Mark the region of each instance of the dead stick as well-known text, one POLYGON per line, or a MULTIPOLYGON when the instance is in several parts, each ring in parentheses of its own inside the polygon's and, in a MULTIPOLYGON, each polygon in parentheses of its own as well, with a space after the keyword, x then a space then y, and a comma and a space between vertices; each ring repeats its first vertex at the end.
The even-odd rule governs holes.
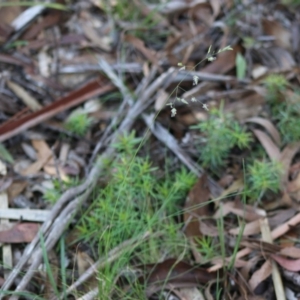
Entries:
MULTIPOLYGON (((41 228, 42 234, 45 234, 52 224, 62 207, 69 201, 76 196, 75 191, 76 191, 80 194, 89 187, 92 183, 97 181, 102 169, 103 156, 107 159, 112 157, 114 150, 110 147, 107 148, 110 149, 106 151, 95 166, 91 171, 85 183, 78 187, 72 188, 72 192, 68 193, 69 189, 59 200, 55 205, 47 220, 41 228)), ((8 290, 19 273, 32 255, 33 252, 39 241, 39 235, 37 235, 31 243, 31 244, 27 246, 21 259, 15 268, 14 268, 2 287, 1 290, 8 290)), ((140 110, 139 100, 132 108, 120 126, 118 131, 114 135, 113 143, 115 142, 119 135, 127 131, 132 125, 135 119, 139 116, 140 110)), ((172 67, 170 70, 159 77, 147 88, 140 101, 143 103, 150 99, 151 95, 165 82, 173 71, 172 67)), ((21 292, 26 287, 33 274, 32 270, 38 269, 32 267, 28 275, 23 278, 19 284, 16 290, 21 292)), ((38 266, 41 260, 41 256, 33 256, 32 266, 38 266)), ((52 231, 54 231, 58 228, 53 228, 52 231)), ((1 294, 0 299, 2 299, 1 294)))

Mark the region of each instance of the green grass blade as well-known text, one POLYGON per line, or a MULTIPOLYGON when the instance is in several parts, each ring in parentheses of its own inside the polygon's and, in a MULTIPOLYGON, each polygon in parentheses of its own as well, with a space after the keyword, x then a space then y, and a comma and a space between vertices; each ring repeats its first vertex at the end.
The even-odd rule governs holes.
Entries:
POLYGON ((44 261, 46 267, 46 271, 48 275, 50 282, 54 292, 59 299, 59 293, 57 287, 57 285, 54 278, 49 261, 44 238, 41 232, 40 233, 40 237, 42 253, 44 261))

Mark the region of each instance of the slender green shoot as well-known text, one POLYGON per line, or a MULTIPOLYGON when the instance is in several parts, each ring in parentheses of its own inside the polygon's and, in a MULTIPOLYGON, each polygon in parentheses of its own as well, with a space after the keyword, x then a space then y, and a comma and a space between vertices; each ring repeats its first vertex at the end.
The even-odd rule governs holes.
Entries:
POLYGON ((57 297, 59 298, 59 292, 57 288, 57 284, 54 278, 53 274, 49 261, 44 238, 41 232, 40 233, 40 240, 42 252, 43 257, 46 269, 47 274, 51 285, 54 292, 57 297))

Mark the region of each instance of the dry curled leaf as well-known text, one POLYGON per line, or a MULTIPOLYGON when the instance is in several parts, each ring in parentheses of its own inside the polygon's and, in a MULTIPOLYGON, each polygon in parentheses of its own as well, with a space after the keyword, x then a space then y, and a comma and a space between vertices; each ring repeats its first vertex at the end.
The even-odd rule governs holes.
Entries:
POLYGON ((254 130, 252 130, 254 134, 260 142, 266 151, 271 160, 276 161, 278 161, 280 158, 280 151, 278 147, 266 133, 260 130, 256 129, 254 130))
POLYGON ((289 144, 287 145, 282 152, 279 160, 283 167, 283 169, 281 181, 282 186, 285 187, 288 181, 289 170, 292 160, 296 154, 300 149, 300 143, 298 142, 299 143, 295 143, 289 144))
POLYGON ((282 145, 281 144, 281 140, 280 135, 277 129, 271 121, 267 119, 259 117, 251 117, 253 118, 246 119, 245 122, 249 122, 258 124, 262 126, 266 129, 278 146, 282 145))

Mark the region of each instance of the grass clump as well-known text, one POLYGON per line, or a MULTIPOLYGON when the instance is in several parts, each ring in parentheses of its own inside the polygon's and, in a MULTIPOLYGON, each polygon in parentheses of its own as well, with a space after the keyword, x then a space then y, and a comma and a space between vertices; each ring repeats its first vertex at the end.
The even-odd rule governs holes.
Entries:
MULTIPOLYGON (((209 260, 216 256, 216 252, 217 254, 219 251, 219 245, 216 245, 215 241, 214 241, 213 237, 207 236, 205 236, 200 239, 196 239, 196 243, 199 253, 201 253, 204 262, 209 260)), ((223 234, 223 231, 220 233, 223 234)))
POLYGON ((280 132, 284 142, 287 143, 300 140, 300 103, 295 103, 291 104, 287 103, 281 103, 283 104, 277 106, 276 111, 275 117, 277 122, 277 124, 279 131, 280 132))
POLYGON ((164 18, 159 18, 157 14, 157 9, 153 8, 145 15, 145 13, 142 6, 138 6, 132 1, 116 1, 112 2, 108 1, 104 1, 103 8, 106 12, 109 17, 113 20, 118 27, 121 19, 124 22, 129 22, 137 25, 129 29, 130 34, 143 39, 147 36, 147 42, 151 41, 154 45, 158 43, 158 38, 167 38, 169 31, 167 30, 162 30, 154 36, 150 35, 145 36, 145 29, 150 30, 154 28, 164 18))
POLYGON ((280 188, 280 181, 282 173, 282 165, 278 162, 272 161, 264 161, 254 160, 253 163, 248 166, 248 176, 246 180, 248 184, 248 193, 252 200, 260 200, 266 192, 271 191, 275 193, 279 192, 280 188))
POLYGON ((201 142, 200 153, 204 165, 213 168, 217 168, 225 164, 225 160, 228 156, 231 149, 236 146, 241 149, 248 147, 251 141, 251 134, 246 131, 233 117, 231 114, 224 112, 222 107, 219 109, 212 109, 209 115, 208 119, 193 127, 194 129, 198 129, 203 133, 204 137, 201 142))
POLYGON ((277 125, 278 129, 281 134, 284 143, 288 143, 300 140, 300 97, 298 92, 287 94, 287 88, 289 84, 285 77, 282 75, 278 75, 274 74, 269 76, 265 79, 264 83, 267 89, 267 99, 270 104, 272 116, 277 125))
POLYGON ((88 116, 87 114, 81 111, 74 111, 68 118, 65 124, 65 128, 69 131, 79 136, 84 136, 92 124, 93 119, 89 117, 88 116))
POLYGON ((111 172, 106 186, 95 194, 97 195, 88 209, 82 216, 78 225, 81 239, 90 243, 97 253, 96 256, 104 256, 111 250, 127 239, 137 236, 147 231, 151 232, 151 238, 139 247, 138 255, 134 253, 133 249, 126 251, 114 266, 110 266, 105 270, 101 270, 101 281, 100 279, 102 297, 115 287, 114 279, 118 272, 127 265, 135 257, 141 264, 156 261, 165 253, 180 255, 182 251, 183 238, 179 233, 181 224, 177 222, 176 215, 184 197, 195 182, 195 176, 183 169, 176 172, 171 176, 164 178, 157 178, 157 169, 152 166, 149 159, 135 155, 137 145, 141 141, 132 133, 121 137, 118 143, 113 146, 117 149, 117 158, 110 167, 111 172), (156 237, 159 232, 160 238, 156 237))
POLYGON ((268 91, 267 98, 272 102, 277 102, 278 100, 279 93, 285 91, 288 85, 288 82, 284 76, 279 74, 270 74, 264 81, 264 83, 268 91))
POLYGON ((80 229, 85 239, 98 241, 99 225, 102 228, 101 245, 107 245, 105 251, 117 245, 123 240, 132 237, 135 233, 139 233, 143 230, 152 230, 155 222, 163 215, 163 211, 177 204, 180 197, 184 195, 195 182, 195 177, 184 170, 177 171, 172 178, 158 179, 155 174, 156 168, 152 167, 149 159, 136 156, 132 158, 132 155, 135 151, 135 144, 140 141, 131 134, 119 141, 119 144, 115 145, 118 149, 119 154, 118 158, 111 167, 113 171, 106 187, 100 191, 89 210, 82 219, 82 223, 80 229))

